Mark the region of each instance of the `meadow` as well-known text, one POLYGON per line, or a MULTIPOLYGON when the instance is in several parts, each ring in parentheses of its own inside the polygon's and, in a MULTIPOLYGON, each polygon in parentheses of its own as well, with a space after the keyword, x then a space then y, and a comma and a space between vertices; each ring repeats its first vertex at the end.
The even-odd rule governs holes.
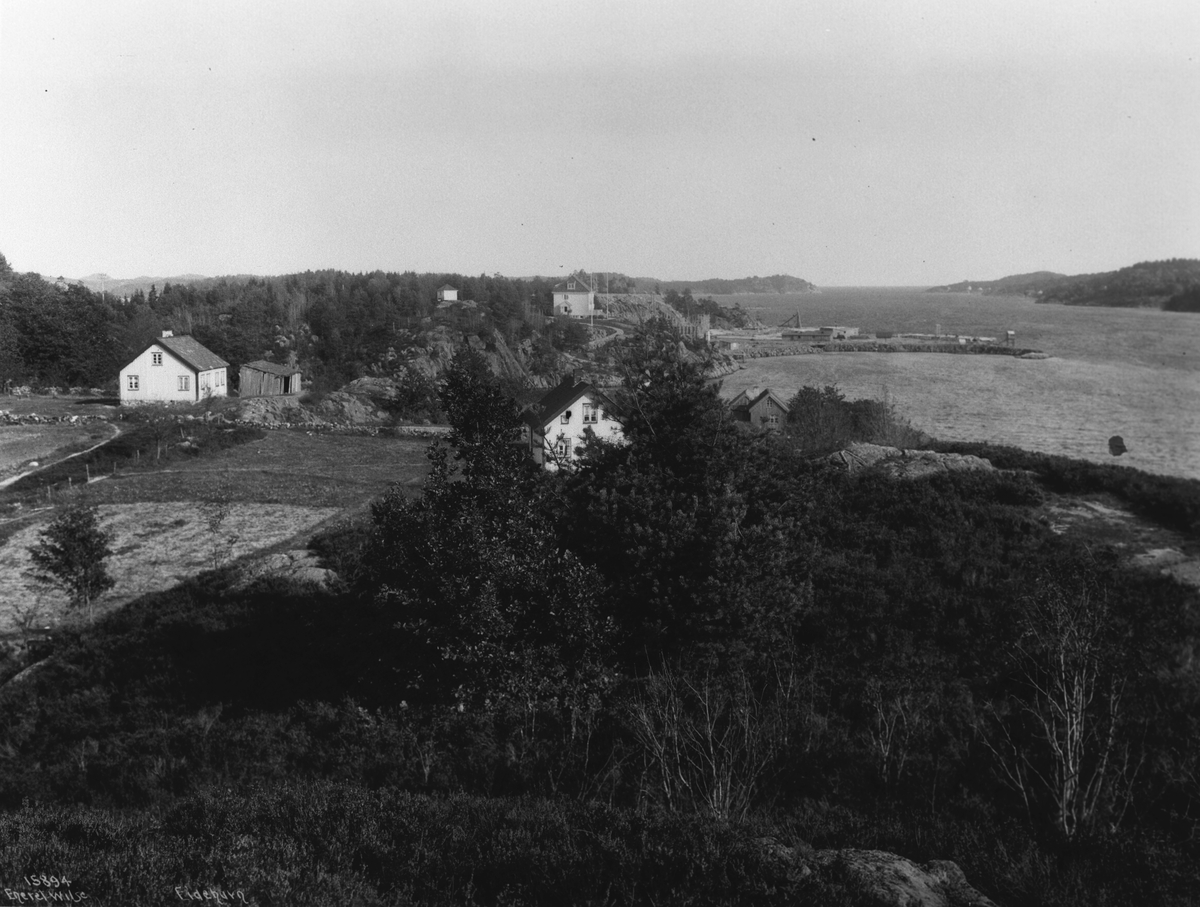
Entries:
POLYGON ((43 462, 49 459, 56 459, 112 437, 113 432, 110 426, 102 423, 72 424, 66 423, 9 425, 0 429, 0 480, 12 477, 33 461, 43 462))
POLYGON ((844 324, 870 331, 942 332, 994 336, 1015 329, 1018 346, 1042 349, 1053 358, 1033 362, 1005 357, 854 353, 821 354, 747 361, 745 369, 725 378, 722 388, 728 396, 748 387, 770 386, 789 396, 802 386, 836 385, 850 398, 889 399, 915 427, 943 440, 989 442, 1103 463, 1115 462, 1107 444, 1110 437, 1120 434, 1129 449, 1119 463, 1159 474, 1200 479, 1200 319, 1184 313, 1039 304, 1029 299, 958 294, 930 294, 911 288, 836 288, 817 294, 786 297, 721 297, 723 303, 739 302, 766 323, 777 324, 799 312, 803 325, 844 324))
POLYGON ((156 465, 148 453, 137 469, 125 464, 111 471, 97 469, 90 481, 62 483, 43 488, 16 485, 0 494, 9 516, 0 525, 0 636, 13 635, 21 625, 53 626, 67 617, 66 596, 29 578, 29 549, 53 514, 55 504, 82 499, 98 507, 103 525, 114 533, 110 571, 117 584, 103 601, 102 610, 111 611, 140 596, 171 587, 207 569, 250 556, 300 547, 322 526, 364 511, 369 502, 396 481, 417 489, 426 470, 425 440, 274 431, 253 440, 200 456, 171 456, 156 465), (220 519, 215 519, 214 505, 225 507, 220 519))

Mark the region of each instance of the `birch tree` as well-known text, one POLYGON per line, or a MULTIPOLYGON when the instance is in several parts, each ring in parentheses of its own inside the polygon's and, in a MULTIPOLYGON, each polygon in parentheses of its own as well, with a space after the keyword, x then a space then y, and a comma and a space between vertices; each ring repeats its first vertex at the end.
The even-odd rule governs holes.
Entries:
POLYGON ((1117 662, 1110 608, 1104 594, 1085 589, 1072 592, 1053 585, 1029 601, 1013 651, 1013 662, 1019 690, 992 709, 998 734, 984 739, 1001 766, 1002 779, 1021 796, 1030 814, 1041 811, 1068 840, 1095 827, 1103 817, 1116 824, 1128 800, 1139 766, 1124 736, 1126 679, 1117 662))

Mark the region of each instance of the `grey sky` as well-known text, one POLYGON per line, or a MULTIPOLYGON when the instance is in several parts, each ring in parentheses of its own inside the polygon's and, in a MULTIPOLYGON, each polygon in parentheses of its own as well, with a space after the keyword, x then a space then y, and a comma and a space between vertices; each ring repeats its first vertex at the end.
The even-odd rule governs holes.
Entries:
POLYGON ((788 272, 823 284, 932 284, 1046 268, 1074 273, 1113 269, 1139 260, 1200 254, 1200 5, 1193 0, 1020 0, 831 2, 597 2, 178 2, 0 0, 0 249, 16 268, 58 275, 274 274, 318 268, 558 274, 577 267, 679 279, 788 272))

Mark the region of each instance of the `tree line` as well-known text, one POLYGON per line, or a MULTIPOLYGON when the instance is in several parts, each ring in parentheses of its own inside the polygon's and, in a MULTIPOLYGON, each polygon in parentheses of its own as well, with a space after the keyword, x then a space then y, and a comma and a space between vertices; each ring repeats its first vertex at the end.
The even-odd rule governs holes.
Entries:
POLYGON ((234 377, 242 363, 259 359, 286 363, 291 357, 316 383, 334 387, 375 370, 387 370, 404 350, 423 343, 437 309, 437 290, 446 283, 458 288, 458 299, 476 302, 471 318, 452 313, 443 319, 451 329, 489 336, 496 329, 508 340, 539 337, 552 346, 564 343, 563 330, 545 317, 552 311, 552 281, 543 277, 527 279, 482 275, 475 277, 448 273, 311 271, 277 277, 230 277, 164 285, 123 298, 60 281, 48 281, 34 273, 16 273, 4 259, 0 264, 0 382, 63 387, 112 387, 121 368, 166 329, 191 335, 231 364, 234 377))

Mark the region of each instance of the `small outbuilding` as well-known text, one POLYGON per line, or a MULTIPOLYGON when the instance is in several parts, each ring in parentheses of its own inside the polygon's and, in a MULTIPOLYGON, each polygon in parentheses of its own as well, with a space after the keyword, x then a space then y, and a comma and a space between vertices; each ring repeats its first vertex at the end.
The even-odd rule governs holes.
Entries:
POLYGON ((437 290, 437 299, 439 303, 443 302, 458 301, 458 292, 457 288, 448 284, 441 287, 437 290))
POLYGON ((301 371, 294 365, 282 365, 263 360, 257 360, 241 366, 239 376, 239 396, 246 397, 289 395, 299 394, 301 390, 301 371))

